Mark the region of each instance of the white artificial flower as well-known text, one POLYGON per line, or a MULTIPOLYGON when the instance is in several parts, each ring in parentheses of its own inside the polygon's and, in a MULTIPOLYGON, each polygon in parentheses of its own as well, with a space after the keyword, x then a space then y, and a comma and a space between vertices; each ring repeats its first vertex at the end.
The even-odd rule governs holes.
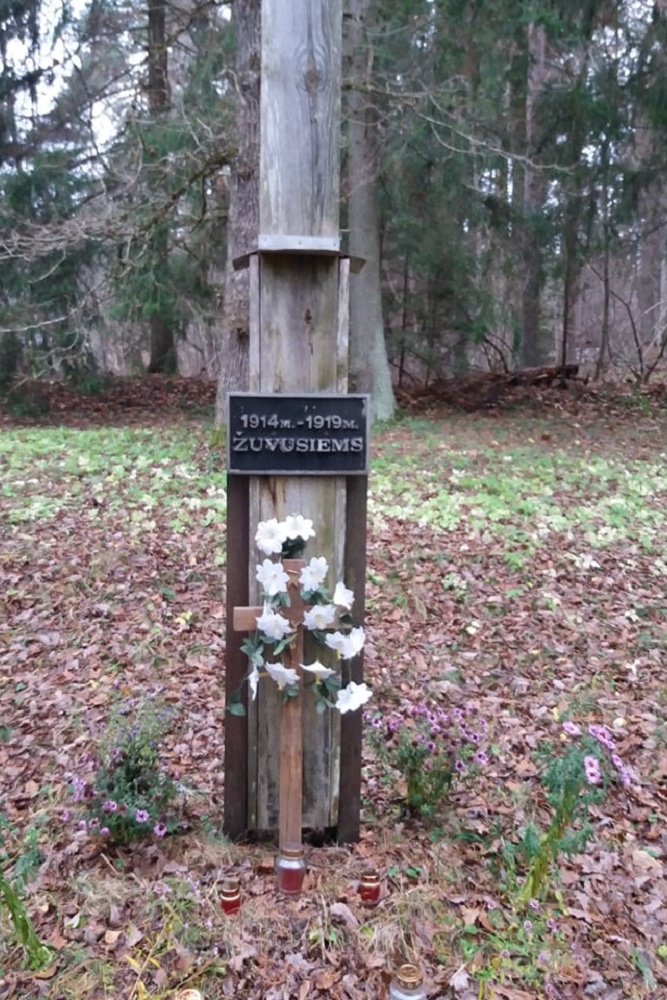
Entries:
POLYGON ((339 657, 346 659, 351 659, 359 653, 364 646, 365 638, 364 628, 360 627, 352 629, 349 634, 345 634, 338 631, 330 634, 325 637, 325 644, 336 651, 339 657))
POLYGON ((317 681, 322 681, 333 675, 335 671, 325 666, 317 660, 315 662, 309 665, 304 664, 300 664, 302 669, 315 675, 317 681))
POLYGON ((372 692, 365 683, 358 684, 352 681, 346 687, 337 692, 336 707, 342 715, 349 711, 355 711, 367 702, 372 696, 372 692))
POLYGON ((289 516, 285 519, 284 526, 287 538, 291 540, 300 538, 306 541, 310 538, 315 536, 315 532, 313 529, 313 521, 298 514, 289 516))
POLYGON ((339 657, 343 656, 344 651, 346 647, 346 636, 338 630, 334 632, 326 635, 325 640, 326 645, 337 653, 339 657))
POLYGON ((347 610, 351 610, 354 600, 354 592, 346 587, 342 581, 338 581, 334 590, 333 601, 334 605, 341 607, 347 610))
POLYGON ((304 613, 304 623, 306 627, 311 630, 318 630, 323 631, 330 627, 334 623, 336 615, 336 611, 333 604, 326 604, 324 605, 316 605, 304 613))
POLYGON ((258 684, 260 677, 260 673, 257 666, 254 664, 253 669, 248 678, 250 688, 253 702, 256 699, 258 684))
POLYGON ((267 672, 272 679, 277 683, 279 690, 283 690, 286 685, 298 683, 299 679, 297 671, 292 668, 285 668, 282 664, 276 663, 267 663, 263 664, 267 672))
POLYGON ((291 624, 285 617, 275 611, 270 604, 264 604, 263 612, 261 616, 257 617, 257 627, 267 638, 277 641, 283 639, 286 634, 291 631, 291 624))
POLYGON ((365 642, 365 633, 363 627, 354 627, 351 631, 348 637, 349 643, 353 651, 353 655, 357 655, 363 647, 365 642))
POLYGON ((283 522, 278 522, 276 518, 273 518, 258 524, 255 539, 258 548, 266 555, 277 554, 281 552, 283 544, 287 537, 285 525, 283 522))
POLYGON ((289 579, 288 575, 284 570, 281 562, 274 562, 266 558, 261 565, 257 565, 257 569, 256 578, 267 596, 275 596, 279 593, 286 592, 289 579))
POLYGON ((312 557, 308 565, 304 566, 301 572, 299 582, 303 589, 307 591, 316 591, 325 580, 328 570, 328 565, 325 557, 312 557))

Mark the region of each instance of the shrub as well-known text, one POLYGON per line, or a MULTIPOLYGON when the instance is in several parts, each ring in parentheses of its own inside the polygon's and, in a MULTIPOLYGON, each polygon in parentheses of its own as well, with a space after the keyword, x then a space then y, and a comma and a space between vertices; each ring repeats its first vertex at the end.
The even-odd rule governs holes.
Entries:
MULTIPOLYGON (((73 802, 78 806, 74 813, 81 813, 79 828, 121 846, 149 836, 162 837, 175 826, 168 810, 177 796, 177 786, 160 765, 160 745, 173 725, 173 711, 163 704, 147 699, 126 699, 113 710, 105 737, 100 747, 98 764, 93 780, 77 776, 72 779, 73 802)), ((72 813, 67 809, 65 819, 69 820, 72 813)))
POLYGON ((488 756, 485 748, 488 728, 485 720, 478 718, 475 707, 455 708, 448 713, 435 704, 423 703, 384 715, 377 714, 366 716, 370 723, 370 738, 379 763, 387 769, 394 780, 403 777, 406 787, 406 806, 411 813, 427 818, 435 816, 442 807, 455 781, 462 779, 488 763, 488 756))

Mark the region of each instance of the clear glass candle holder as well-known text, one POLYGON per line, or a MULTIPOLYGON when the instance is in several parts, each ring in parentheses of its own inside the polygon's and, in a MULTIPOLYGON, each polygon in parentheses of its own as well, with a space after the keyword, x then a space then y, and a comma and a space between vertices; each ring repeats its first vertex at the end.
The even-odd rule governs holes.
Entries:
POLYGON ((423 974, 417 966, 410 964, 404 964, 397 969, 390 985, 389 993, 391 1000, 426 1000, 426 992, 423 985, 423 974))
POLYGON ((300 844, 286 844, 281 847, 276 859, 275 866, 279 890, 284 894, 290 896, 295 896, 301 893, 307 868, 304 853, 304 847, 300 844))

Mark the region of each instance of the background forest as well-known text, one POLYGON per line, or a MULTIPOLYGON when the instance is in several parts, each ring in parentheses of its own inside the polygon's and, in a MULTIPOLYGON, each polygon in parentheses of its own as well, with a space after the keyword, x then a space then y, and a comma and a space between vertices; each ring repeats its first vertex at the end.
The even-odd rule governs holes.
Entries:
MULTIPOLYGON (((636 0, 349 0, 345 21, 342 224, 352 253, 367 258, 351 294, 351 385, 383 392, 385 414, 391 409, 390 382, 403 386, 485 370, 577 362, 593 376, 623 373, 645 382, 659 365, 667 345, 667 190, 664 158, 667 133, 667 3, 636 0), (354 350, 363 333, 375 350, 354 350)), ((243 388, 247 321, 243 272, 233 272, 232 259, 252 249, 255 236, 260 1, 118 0, 0 0, 0 380, 6 386, 18 375, 64 373, 85 387, 108 373, 170 372, 219 377, 221 388, 243 388)))

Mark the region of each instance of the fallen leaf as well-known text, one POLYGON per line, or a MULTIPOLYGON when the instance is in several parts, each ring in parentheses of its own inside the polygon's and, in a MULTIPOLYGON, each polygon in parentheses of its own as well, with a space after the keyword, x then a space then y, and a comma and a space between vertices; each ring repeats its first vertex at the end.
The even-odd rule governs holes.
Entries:
POLYGON ((331 917, 334 921, 342 922, 355 929, 360 926, 359 921, 347 904, 340 902, 336 902, 331 905, 329 912, 331 917))
POLYGON ((469 977, 465 966, 461 966, 452 976, 449 981, 449 984, 455 992, 461 992, 468 988, 469 981, 469 977))

